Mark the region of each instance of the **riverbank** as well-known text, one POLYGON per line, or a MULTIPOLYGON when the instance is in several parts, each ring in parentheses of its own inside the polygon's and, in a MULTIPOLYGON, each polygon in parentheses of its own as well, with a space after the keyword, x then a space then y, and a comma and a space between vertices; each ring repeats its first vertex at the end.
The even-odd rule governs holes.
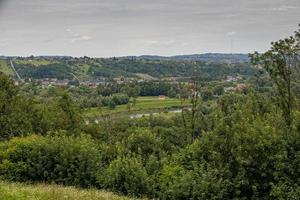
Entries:
POLYGON ((190 101, 188 100, 181 102, 181 100, 176 98, 169 98, 161 99, 158 97, 139 97, 136 102, 136 103, 133 107, 129 109, 127 105, 123 105, 117 106, 113 109, 109 109, 108 107, 98 108, 91 108, 84 111, 84 116, 91 119, 103 116, 104 115, 109 115, 113 117, 116 116, 128 116, 130 117, 134 115, 149 115, 152 113, 162 113, 175 110, 178 110, 182 108, 190 105, 190 101))

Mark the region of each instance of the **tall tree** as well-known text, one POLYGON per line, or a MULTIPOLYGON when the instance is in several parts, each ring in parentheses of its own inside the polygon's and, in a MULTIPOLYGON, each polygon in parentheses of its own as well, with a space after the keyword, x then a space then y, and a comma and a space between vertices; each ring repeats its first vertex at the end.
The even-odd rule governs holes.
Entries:
POLYGON ((82 125, 82 121, 83 121, 80 113, 80 109, 79 107, 71 98, 67 93, 64 93, 58 101, 58 104, 60 108, 62 111, 59 115, 61 123, 63 128, 69 131, 78 131, 82 125))
POLYGON ((273 82, 276 86, 279 95, 278 96, 279 104, 282 110, 287 126, 290 128, 293 120, 292 114, 292 110, 294 105, 293 83, 299 78, 300 64, 299 60, 300 56, 300 29, 293 35, 288 38, 277 41, 271 43, 271 48, 267 52, 260 54, 257 52, 251 55, 251 60, 253 64, 263 67, 269 74, 273 82))
POLYGON ((19 94, 19 88, 15 85, 13 80, 1 73, 0 74, 0 140, 7 139, 16 136, 27 134, 32 131, 31 116, 32 112, 31 111, 31 102, 26 98, 19 94))

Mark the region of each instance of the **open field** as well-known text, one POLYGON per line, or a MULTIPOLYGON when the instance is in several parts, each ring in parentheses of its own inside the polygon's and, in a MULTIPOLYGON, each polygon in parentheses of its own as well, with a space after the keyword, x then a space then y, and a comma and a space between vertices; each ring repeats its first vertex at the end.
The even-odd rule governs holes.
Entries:
POLYGON ((138 97, 137 101, 135 106, 131 108, 130 113, 127 105, 121 105, 112 110, 107 107, 101 108, 102 109, 96 108, 87 109, 84 113, 86 117, 94 117, 102 115, 110 114, 114 115, 115 114, 125 114, 123 113, 131 114, 150 111, 162 111, 165 109, 178 108, 183 106, 187 106, 191 103, 190 102, 189 100, 184 101, 182 106, 180 101, 179 99, 173 98, 160 99, 157 97, 138 97))
POLYGON ((111 193, 97 190, 82 190, 71 187, 66 187, 54 185, 29 185, 14 183, 0 182, 0 199, 3 200, 132 200, 134 199, 118 196, 111 193))

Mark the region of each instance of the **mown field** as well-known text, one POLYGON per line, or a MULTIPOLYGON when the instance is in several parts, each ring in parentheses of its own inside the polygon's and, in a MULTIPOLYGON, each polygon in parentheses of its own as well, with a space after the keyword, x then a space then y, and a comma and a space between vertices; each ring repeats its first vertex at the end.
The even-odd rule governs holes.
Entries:
POLYGON ((127 113, 129 114, 145 112, 156 111, 163 111, 164 109, 179 108, 183 106, 187 106, 191 104, 189 100, 185 100, 182 104, 180 99, 172 98, 160 99, 157 97, 138 97, 137 100, 136 104, 129 110, 127 105, 122 105, 118 106, 117 105, 115 109, 109 109, 108 107, 87 109, 84 113, 86 117, 94 117, 102 115, 111 114, 113 115, 118 114, 123 114, 127 113))
POLYGON ((66 187, 54 185, 28 185, 16 183, 0 182, 0 200, 133 200, 133 199, 125 197, 115 195, 111 193, 97 190, 82 190, 71 187, 66 187))

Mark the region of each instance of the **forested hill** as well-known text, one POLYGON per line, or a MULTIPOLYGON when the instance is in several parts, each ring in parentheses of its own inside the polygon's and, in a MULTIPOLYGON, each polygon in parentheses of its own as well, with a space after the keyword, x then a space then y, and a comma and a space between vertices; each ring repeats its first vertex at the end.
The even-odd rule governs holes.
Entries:
POLYGON ((130 57, 96 58, 82 57, 78 58, 58 56, 20 57, 12 57, 14 58, 4 57, 0 58, 0 71, 13 76, 9 60, 12 59, 14 66, 16 70, 22 78, 32 78, 37 79, 46 78, 71 79, 75 76, 80 79, 109 78, 124 76, 125 77, 140 77, 136 74, 141 74, 147 76, 151 76, 156 78, 167 77, 189 77, 195 75, 203 76, 214 79, 218 79, 228 75, 243 75, 250 76, 254 74, 256 70, 249 65, 248 58, 246 54, 204 54, 200 55, 192 55, 168 57, 150 56, 130 57))

